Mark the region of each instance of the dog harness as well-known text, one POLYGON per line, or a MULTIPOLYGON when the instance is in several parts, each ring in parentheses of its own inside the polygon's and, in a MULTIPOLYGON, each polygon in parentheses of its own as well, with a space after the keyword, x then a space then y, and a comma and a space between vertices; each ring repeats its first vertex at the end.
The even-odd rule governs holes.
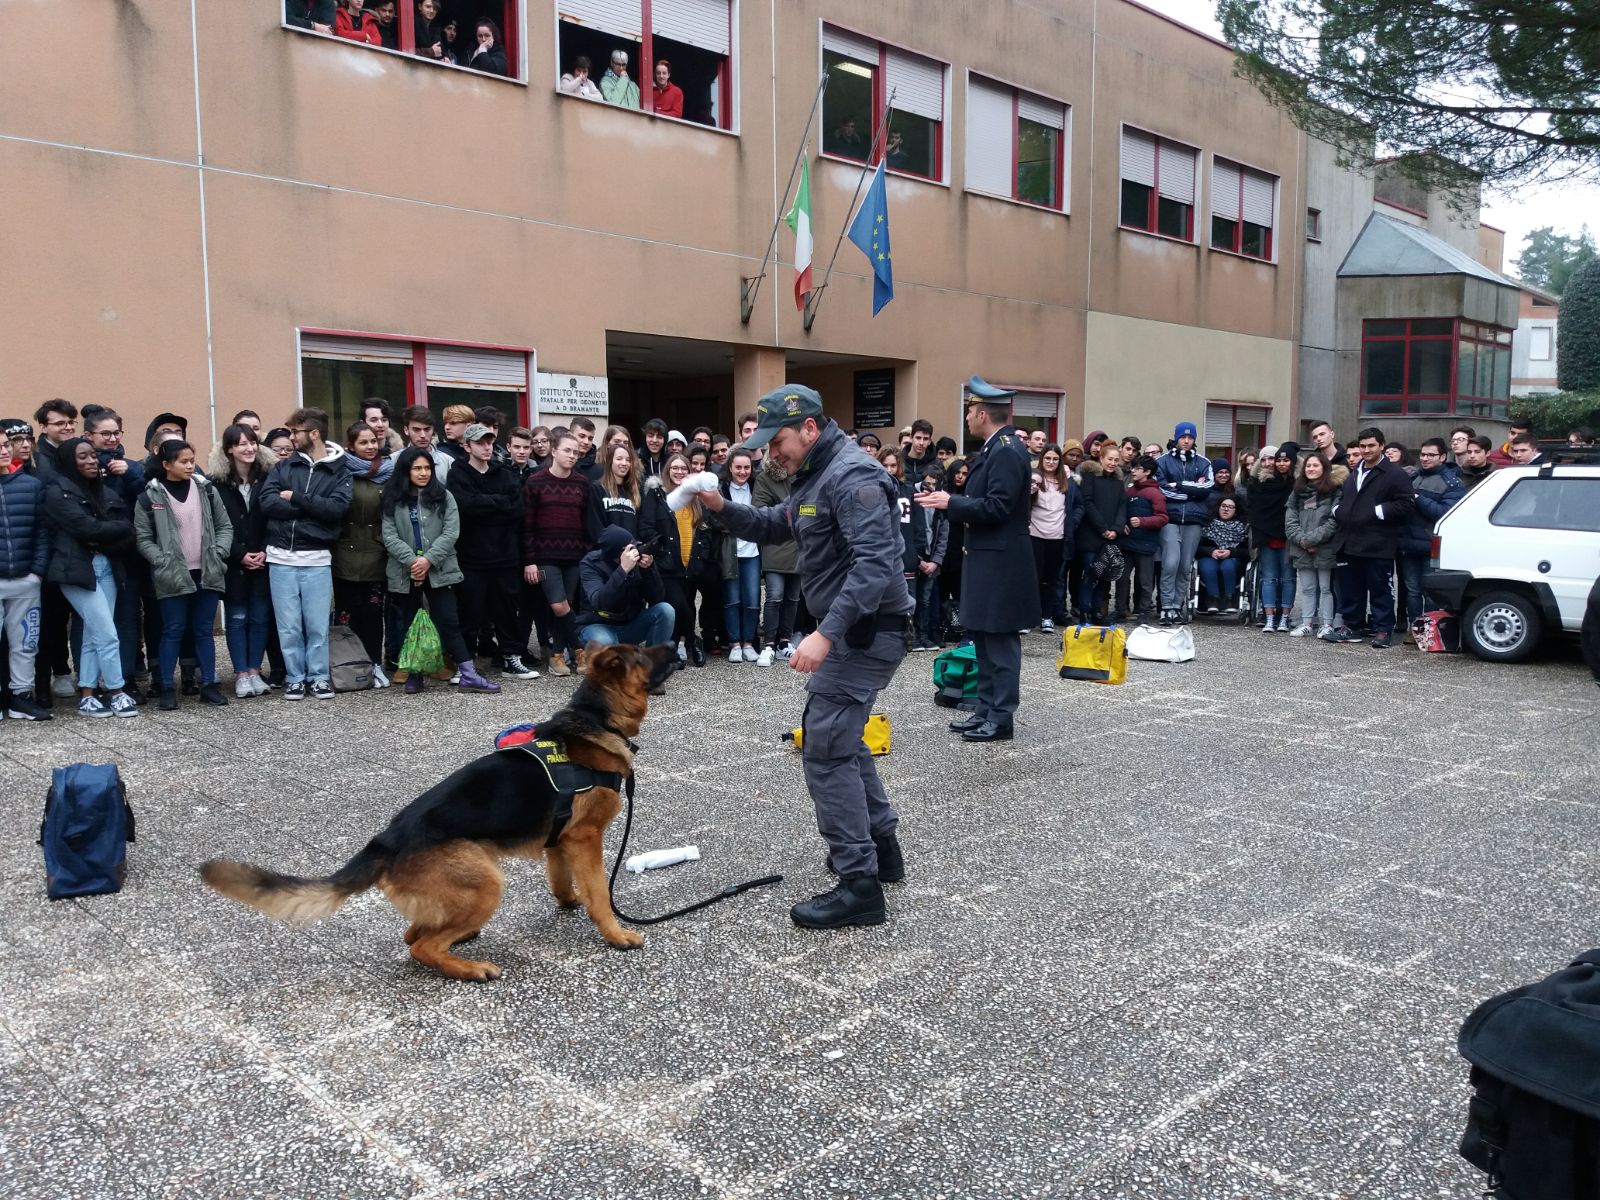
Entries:
POLYGON ((597 787, 604 787, 622 793, 625 781, 623 773, 600 771, 571 761, 567 754, 564 740, 539 738, 535 727, 524 726, 506 730, 497 739, 497 748, 503 751, 520 751, 531 755, 543 769, 557 798, 546 846, 555 846, 572 815, 575 797, 597 787))

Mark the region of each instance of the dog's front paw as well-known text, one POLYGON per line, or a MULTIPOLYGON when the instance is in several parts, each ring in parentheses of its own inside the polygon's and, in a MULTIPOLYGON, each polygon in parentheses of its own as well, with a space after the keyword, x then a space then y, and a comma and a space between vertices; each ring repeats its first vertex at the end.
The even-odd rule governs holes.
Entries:
POLYGON ((641 935, 632 931, 619 929, 616 934, 606 936, 609 943, 620 949, 632 949, 642 947, 644 939, 641 935))

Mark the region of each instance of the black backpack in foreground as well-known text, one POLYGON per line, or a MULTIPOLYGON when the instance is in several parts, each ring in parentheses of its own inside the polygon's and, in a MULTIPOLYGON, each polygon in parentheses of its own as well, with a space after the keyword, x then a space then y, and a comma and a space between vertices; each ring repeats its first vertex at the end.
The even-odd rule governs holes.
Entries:
POLYGON ((1465 1021, 1458 1039, 1459 1052, 1472 1064, 1470 1079, 1474 1091, 1459 1154, 1489 1174, 1489 1196, 1512 1200, 1600 1200, 1600 949, 1595 949, 1540 982, 1498 995, 1478 1007, 1465 1021))

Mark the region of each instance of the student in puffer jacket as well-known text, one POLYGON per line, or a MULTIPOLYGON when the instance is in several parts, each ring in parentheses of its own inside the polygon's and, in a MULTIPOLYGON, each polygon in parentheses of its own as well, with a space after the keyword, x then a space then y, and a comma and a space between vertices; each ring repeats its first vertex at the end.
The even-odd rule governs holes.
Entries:
POLYGON ((16 720, 52 720, 50 711, 37 703, 33 693, 41 616, 42 580, 48 563, 50 539, 45 525, 43 484, 31 473, 12 469, 14 454, 11 440, 0 431, 0 625, 8 651, 7 659, 9 700, 0 711, 16 720))
POLYGON ((1127 559, 1127 567, 1117 589, 1119 616, 1136 613, 1140 620, 1150 620, 1155 614, 1155 565, 1161 546, 1161 532, 1168 522, 1166 499, 1155 482, 1156 458, 1141 454, 1130 460, 1127 490, 1128 533, 1123 540, 1122 550, 1127 559))
POLYGON ((1208 519, 1208 502, 1214 482, 1211 462, 1195 449, 1197 430, 1193 422, 1181 421, 1175 426, 1174 437, 1176 445, 1157 460, 1156 482, 1167 503, 1168 524, 1162 529, 1160 599, 1162 625, 1186 621, 1190 581, 1203 528, 1208 519))
MULTIPOLYGON (((1438 520, 1465 497, 1468 489, 1457 470, 1447 462, 1448 447, 1440 437, 1424 440, 1419 450, 1419 466, 1412 478, 1414 509, 1399 534, 1397 559, 1404 596, 1408 623, 1427 611, 1429 604, 1421 583, 1429 562, 1433 529, 1438 520)), ((1405 640, 1411 641, 1408 627, 1405 640)))
POLYGON ((1337 554, 1337 528, 1332 511, 1348 471, 1344 466, 1329 465, 1319 454, 1308 455, 1299 465, 1293 494, 1285 507, 1284 524, 1289 565, 1296 571, 1300 618, 1290 637, 1318 636, 1324 640, 1333 640, 1335 615, 1332 576, 1337 554))

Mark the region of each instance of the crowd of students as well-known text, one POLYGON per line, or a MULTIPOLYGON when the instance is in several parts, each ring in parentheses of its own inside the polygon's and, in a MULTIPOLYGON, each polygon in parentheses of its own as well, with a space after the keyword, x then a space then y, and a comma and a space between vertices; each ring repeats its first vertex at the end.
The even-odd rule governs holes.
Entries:
MULTIPOLYGON (((220 607, 238 701, 280 690, 285 700, 332 698, 329 628, 348 625, 372 662, 373 686, 388 687, 415 613, 428 610, 462 691, 499 692, 502 681, 582 671, 586 645, 621 641, 672 642, 684 664, 782 662, 815 623, 802 602, 793 545, 758 546, 735 536, 697 502, 673 512, 666 493, 695 471, 713 470, 727 499, 758 506, 782 503, 791 483, 779 463, 743 446, 757 418, 742 416, 736 436, 696 427, 687 438, 656 418, 633 434, 576 417, 569 426, 505 429, 498 409, 450 405, 442 415, 368 399, 350 427, 333 432, 326 413, 306 407, 271 429, 252 411, 236 412, 202 468, 181 414, 162 413, 145 430, 142 461, 129 454, 118 414, 55 399, 26 420, 0 422, 0 620, 6 716, 48 720, 56 700, 72 701, 84 717, 133 717, 149 702, 170 711, 183 695, 225 706, 211 633, 220 607)), ((1390 578, 1411 617, 1427 608, 1421 582, 1433 523, 1496 466, 1537 458, 1526 430, 1498 449, 1467 426, 1423 443, 1417 459, 1369 427, 1348 452, 1325 422, 1311 426, 1311 448, 1288 442, 1230 461, 1196 450, 1196 426, 1180 421, 1166 445, 1096 433, 1054 445, 1040 430, 1026 434, 1033 463, 1030 531, 1045 631, 1059 622, 1190 621, 1195 613, 1237 613, 1244 563, 1255 561, 1263 631, 1391 645, 1397 617, 1390 578)), ((969 467, 955 443, 918 419, 887 447, 873 433, 849 434, 897 480, 905 583, 916 607, 913 650, 934 649, 958 639, 963 526, 912 502, 917 489, 963 492, 969 467)), ((424 676, 408 672, 406 690, 421 690, 424 676)))

